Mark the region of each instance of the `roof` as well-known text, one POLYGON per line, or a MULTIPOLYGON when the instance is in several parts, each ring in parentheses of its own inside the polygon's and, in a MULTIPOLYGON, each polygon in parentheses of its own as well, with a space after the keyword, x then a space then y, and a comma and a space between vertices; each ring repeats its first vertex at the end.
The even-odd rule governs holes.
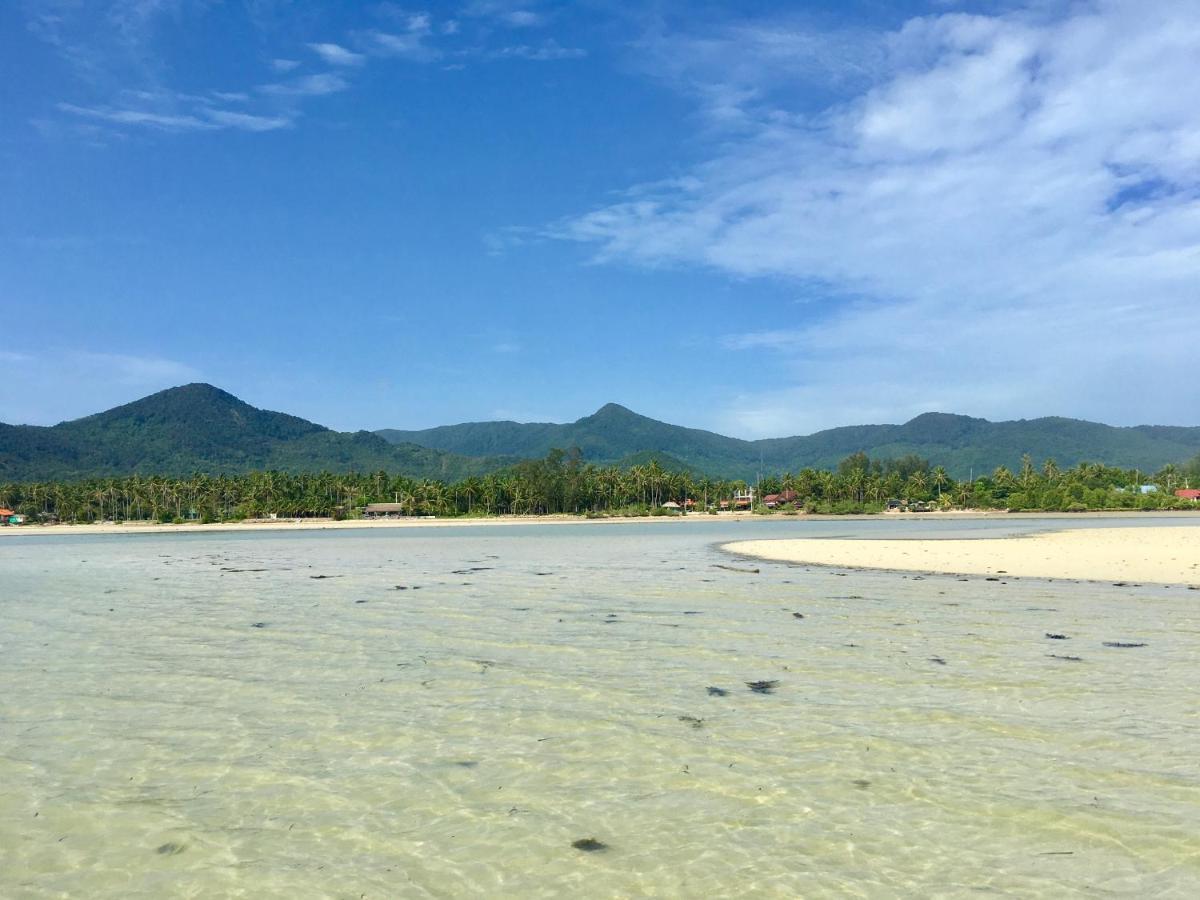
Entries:
POLYGON ((5 508, 0 508, 0 516, 6 517, 15 515, 15 512, 13 510, 5 508))
POLYGON ((1200 489, 1181 489, 1175 491, 1175 496, 1185 499, 1191 499, 1195 500, 1200 499, 1200 489))
POLYGON ((399 513, 406 511, 406 505, 399 503, 370 503, 364 508, 364 512, 369 513, 399 513))

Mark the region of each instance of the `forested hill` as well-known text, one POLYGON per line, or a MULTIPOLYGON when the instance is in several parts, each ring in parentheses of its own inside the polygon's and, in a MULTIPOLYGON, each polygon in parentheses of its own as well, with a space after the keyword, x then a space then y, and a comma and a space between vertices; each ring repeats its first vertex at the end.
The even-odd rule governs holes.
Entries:
POLYGON ((294 416, 258 409, 208 384, 193 384, 170 389, 101 413, 50 427, 0 425, 0 481, 60 480, 105 476, 126 476, 134 473, 185 476, 195 472, 229 474, 268 469, 294 472, 387 470, 418 478, 453 480, 502 467, 512 460, 477 460, 412 444, 393 444, 370 432, 340 433, 294 416))
POLYGON ((1150 471, 1192 458, 1200 451, 1200 427, 1149 426, 1117 427, 1066 418, 1047 418, 1001 422, 941 413, 927 413, 901 425, 867 425, 832 429, 805 436, 746 441, 700 430, 674 426, 645 417, 611 403, 590 416, 568 424, 497 422, 470 423, 415 431, 384 430, 377 433, 391 441, 409 443, 469 456, 488 455, 541 456, 554 447, 579 447, 588 461, 609 464, 646 452, 666 454, 693 469, 713 476, 751 479, 758 473, 796 472, 806 467, 833 468, 846 456, 862 450, 875 459, 916 454, 946 468, 956 479, 990 473, 996 466, 1019 467, 1022 455, 1028 453, 1039 463, 1049 457, 1065 468, 1087 460, 1150 471))
POLYGON ((505 468, 524 458, 543 458, 551 449, 579 447, 586 462, 627 467, 656 458, 663 467, 716 477, 753 479, 757 473, 797 472, 806 467, 833 468, 846 456, 861 451, 876 459, 918 454, 959 479, 988 473, 1001 464, 1015 470, 1026 452, 1039 464, 1049 457, 1065 468, 1087 460, 1151 472, 1200 454, 1200 427, 1144 426, 1121 428, 1064 418, 996 422, 948 414, 925 414, 901 425, 872 425, 832 429, 807 436, 748 441, 659 422, 612 403, 570 424, 472 423, 423 430, 341 433, 290 415, 258 409, 211 385, 193 384, 164 391, 102 413, 48 427, 0 424, 0 482, 73 479, 134 474, 184 476, 197 472, 218 475, 269 469, 292 472, 384 470, 413 478, 452 481, 505 468))

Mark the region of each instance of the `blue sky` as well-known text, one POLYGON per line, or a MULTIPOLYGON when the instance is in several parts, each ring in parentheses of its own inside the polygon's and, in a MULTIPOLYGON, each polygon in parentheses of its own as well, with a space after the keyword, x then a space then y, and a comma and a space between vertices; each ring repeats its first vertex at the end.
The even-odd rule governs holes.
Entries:
POLYGON ((343 429, 409 427, 498 418, 570 421, 614 400, 656 418, 748 437, 804 433, 835 425, 902 421, 929 409, 1004 419, 1058 414, 1118 423, 1197 424, 1200 307, 1200 0, 1056 3, 630 3, 484 0, 425 5, 176 0, 29 0, 0 6, 0 422, 55 423, 187 381, 208 380, 252 402, 343 429))

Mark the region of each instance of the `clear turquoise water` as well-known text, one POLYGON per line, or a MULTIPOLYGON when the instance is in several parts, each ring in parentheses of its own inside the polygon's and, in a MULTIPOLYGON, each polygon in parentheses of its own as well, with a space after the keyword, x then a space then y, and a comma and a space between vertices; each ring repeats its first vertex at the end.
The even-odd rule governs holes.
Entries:
POLYGON ((5 537, 0 553, 0 897, 953 896, 986 892, 1019 896, 1200 896, 1200 698, 1200 595, 1182 590, 1014 580, 1004 583, 760 564, 757 575, 714 567, 747 565, 714 549, 719 541, 776 535, 956 535, 1045 528, 1039 521, 720 522, 235 535, 5 537), (777 679, 773 694, 752 693, 745 682, 777 679), (599 853, 571 847, 581 837, 607 844, 599 853), (1104 648, 1104 640, 1146 643, 1144 648, 1104 648))

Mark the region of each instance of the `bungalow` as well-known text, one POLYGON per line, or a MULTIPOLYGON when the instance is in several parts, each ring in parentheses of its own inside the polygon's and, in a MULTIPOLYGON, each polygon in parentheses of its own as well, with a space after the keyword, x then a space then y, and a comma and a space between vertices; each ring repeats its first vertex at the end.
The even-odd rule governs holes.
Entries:
POLYGON ((1175 496, 1182 499, 1188 499, 1194 502, 1200 502, 1200 489, 1179 489, 1174 492, 1175 496))
POLYGON ((364 517, 371 518, 397 516, 403 516, 408 514, 407 508, 406 504, 398 503, 370 503, 365 506, 363 512, 364 517))
POLYGON ((13 510, 5 508, 0 508, 0 525, 6 525, 10 524, 10 518, 16 514, 13 510))
POLYGON ((795 502, 798 496, 796 492, 792 490, 786 490, 779 493, 765 495, 763 498, 763 505, 768 508, 774 509, 781 504, 795 502))

